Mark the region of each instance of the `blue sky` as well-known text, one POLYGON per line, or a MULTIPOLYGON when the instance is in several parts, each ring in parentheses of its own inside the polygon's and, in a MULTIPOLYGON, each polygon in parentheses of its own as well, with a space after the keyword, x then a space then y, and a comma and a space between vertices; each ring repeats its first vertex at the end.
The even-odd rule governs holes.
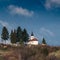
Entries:
MULTIPOLYGON (((26 28, 30 36, 31 32, 35 33, 34 34, 38 39, 41 44, 41 42, 43 37, 46 39, 47 43, 47 44, 51 45, 60 46, 60 0, 0 0, 0 31, 1 29, 2 31, 2 27, 5 26, 8 28, 8 29, 10 33, 11 29, 14 29, 15 27, 15 29, 19 26, 21 26, 22 30, 24 28, 26 28)), ((0 32, 1 35, 1 31, 0 32)))

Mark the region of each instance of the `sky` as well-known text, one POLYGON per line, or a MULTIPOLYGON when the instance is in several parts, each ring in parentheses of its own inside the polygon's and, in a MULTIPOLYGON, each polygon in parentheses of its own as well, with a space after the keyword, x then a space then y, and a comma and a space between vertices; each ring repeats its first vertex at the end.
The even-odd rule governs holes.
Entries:
POLYGON ((24 28, 26 28, 30 36, 32 31, 33 32, 35 37, 38 39, 39 43, 43 42, 42 41, 43 36, 44 37, 48 45, 59 46, 60 46, 60 0, 0 0, 0 34, 1 36, 1 32, 4 25, 5 26, 7 27, 9 32, 13 29, 15 29, 19 26, 21 26, 22 30, 24 28))

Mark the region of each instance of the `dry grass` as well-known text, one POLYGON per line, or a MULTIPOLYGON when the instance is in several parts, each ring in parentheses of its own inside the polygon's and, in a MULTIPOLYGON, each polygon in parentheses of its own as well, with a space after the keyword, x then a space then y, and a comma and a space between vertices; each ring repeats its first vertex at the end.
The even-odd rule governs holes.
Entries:
POLYGON ((56 59, 60 57, 60 54, 59 54, 60 53, 60 47, 41 46, 41 45, 38 45, 38 46, 20 46, 20 47, 12 47, 12 46, 5 48, 2 47, 0 48, 0 55, 1 57, 0 57, 0 60, 4 59, 3 60, 50 60, 50 59, 53 59, 53 60, 56 59), (58 57, 56 58, 56 57, 58 57), (52 55, 53 55, 53 56, 52 55), (55 55, 55 56, 54 56, 55 55), (52 57, 51 57, 52 56, 52 57))
POLYGON ((60 50, 58 50, 58 51, 50 53, 49 55, 54 55, 58 58, 60 58, 60 50))

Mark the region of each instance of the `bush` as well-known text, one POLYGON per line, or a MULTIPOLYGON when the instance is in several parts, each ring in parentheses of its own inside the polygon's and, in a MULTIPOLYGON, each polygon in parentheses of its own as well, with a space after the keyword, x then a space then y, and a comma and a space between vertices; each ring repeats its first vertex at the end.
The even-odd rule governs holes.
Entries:
POLYGON ((41 51, 41 53, 45 55, 46 57, 49 53, 47 48, 42 48, 41 51))

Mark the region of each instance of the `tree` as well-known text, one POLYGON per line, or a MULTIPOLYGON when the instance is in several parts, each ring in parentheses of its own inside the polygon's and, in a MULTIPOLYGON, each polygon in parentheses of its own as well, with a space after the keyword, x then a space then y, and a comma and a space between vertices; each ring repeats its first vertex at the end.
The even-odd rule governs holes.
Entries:
POLYGON ((21 39, 22 41, 22 30, 19 26, 17 29, 17 41, 18 43, 21 39))
POLYGON ((9 36, 9 33, 6 27, 3 27, 1 37, 4 41, 5 39, 5 44, 7 39, 8 41, 9 36))
POLYGON ((13 35, 13 30, 11 30, 10 39, 12 44, 14 42, 13 35))
POLYGON ((13 31, 12 29, 10 36, 11 43, 16 43, 17 38, 16 31, 15 29, 13 33, 13 31))
POLYGON ((27 42, 29 38, 29 36, 26 29, 24 29, 22 33, 22 38, 24 42, 27 42))
POLYGON ((43 37, 42 43, 45 44, 46 44, 46 41, 43 37))

